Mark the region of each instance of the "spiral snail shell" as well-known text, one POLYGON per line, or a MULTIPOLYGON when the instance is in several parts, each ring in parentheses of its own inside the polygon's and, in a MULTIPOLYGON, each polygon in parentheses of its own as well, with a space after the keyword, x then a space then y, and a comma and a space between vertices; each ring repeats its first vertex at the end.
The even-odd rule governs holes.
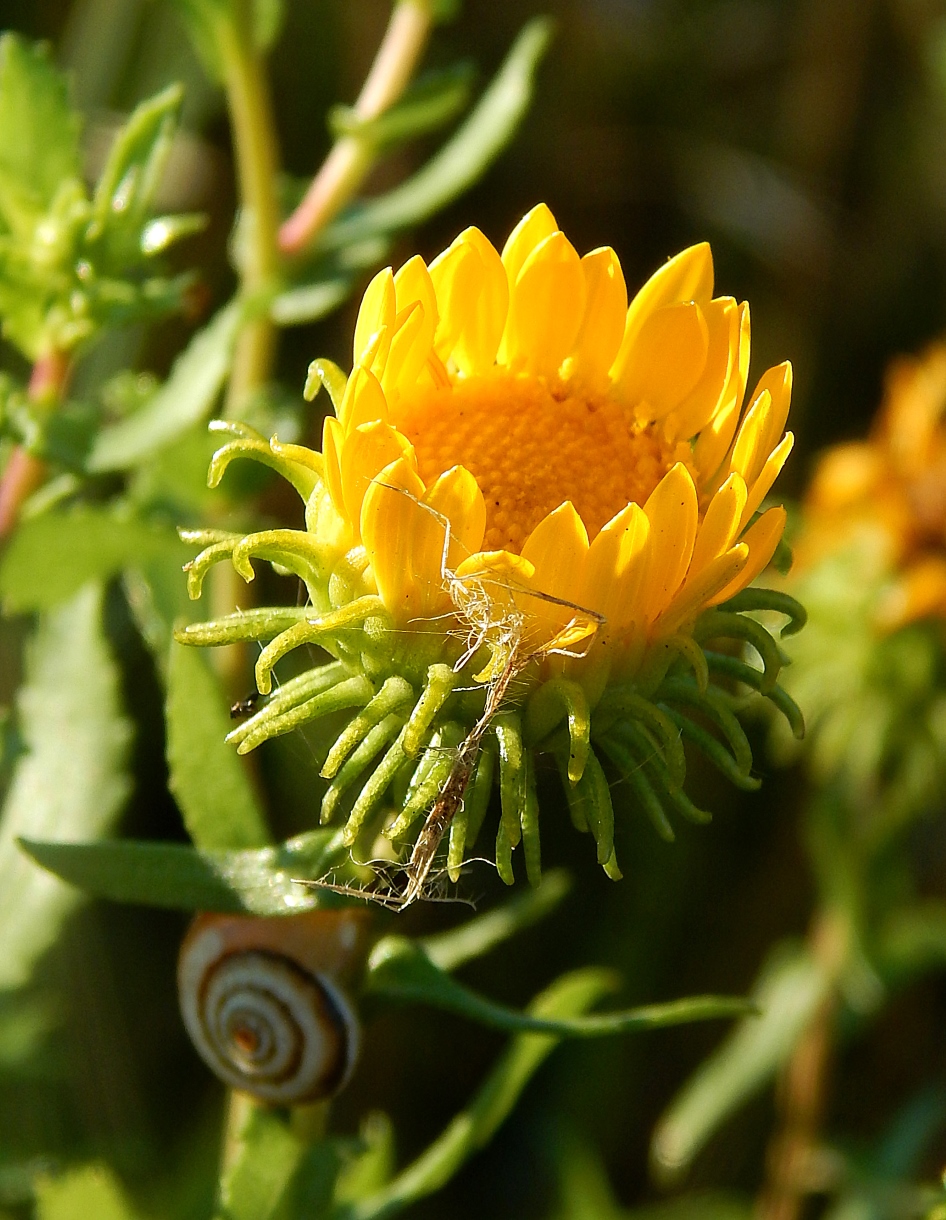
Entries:
POLYGON ((359 1024, 341 985, 354 974, 365 953, 369 918, 364 910, 346 908, 270 918, 204 913, 196 917, 182 943, 178 966, 179 1003, 186 1030, 204 1062, 228 1085, 274 1104, 295 1105, 330 1097, 347 1083, 358 1054, 359 1024))

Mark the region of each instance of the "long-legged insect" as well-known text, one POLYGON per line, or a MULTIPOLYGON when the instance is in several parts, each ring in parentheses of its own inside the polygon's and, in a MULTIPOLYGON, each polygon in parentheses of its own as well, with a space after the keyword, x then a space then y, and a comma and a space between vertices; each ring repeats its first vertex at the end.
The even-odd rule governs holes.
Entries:
POLYGON ((452 526, 448 518, 404 489, 383 485, 408 496, 438 520, 445 530, 441 562, 441 578, 457 613, 471 626, 466 650, 453 667, 458 672, 485 642, 506 654, 502 666, 489 680, 483 713, 457 748, 450 770, 426 818, 404 869, 407 883, 403 892, 395 898, 401 910, 423 896, 438 848, 460 808, 474 771, 484 736, 501 707, 516 676, 536 657, 553 654, 581 656, 566 644, 580 642, 597 632, 605 621, 603 616, 569 601, 535 590, 523 588, 520 592, 576 612, 568 624, 547 643, 535 649, 523 648, 524 615, 506 608, 497 618, 495 604, 488 596, 481 577, 460 578, 448 565, 452 526), (579 615, 585 619, 585 627, 580 626, 579 615))

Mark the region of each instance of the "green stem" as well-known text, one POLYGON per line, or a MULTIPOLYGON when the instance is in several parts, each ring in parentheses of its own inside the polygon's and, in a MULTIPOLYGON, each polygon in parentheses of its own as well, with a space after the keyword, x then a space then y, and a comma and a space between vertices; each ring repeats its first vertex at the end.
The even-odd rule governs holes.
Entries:
MULTIPOLYGON (((375 157, 375 150, 371 142, 356 135, 346 135, 337 140, 296 210, 284 223, 279 234, 279 246, 283 253, 292 256, 303 252, 358 189, 366 176, 375 157)), ((386 33, 354 108, 355 115, 365 121, 377 118, 403 94, 422 54, 433 23, 431 0, 397 0, 386 33)))
POLYGON ((232 415, 249 396, 270 379, 276 349, 276 329, 268 315, 267 300, 278 278, 280 266, 278 243, 279 212, 276 191, 278 163, 277 142, 270 91, 263 58, 253 43, 252 26, 249 4, 244 0, 234 18, 220 23, 219 38, 233 137, 242 221, 241 296, 259 307, 258 314, 245 323, 238 337, 228 391, 227 414, 232 415))
MULTIPOLYGON (((256 314, 246 321, 237 337, 224 414, 235 417, 250 397, 270 380, 276 353, 277 331, 268 314, 268 299, 278 278, 281 261, 277 245, 279 214, 276 187, 278 152, 271 96, 264 60, 254 43, 249 0, 240 0, 233 15, 219 21, 218 44, 224 67, 224 77, 232 131, 241 215, 241 296, 256 314)), ((232 569, 222 568, 211 583, 212 615, 216 617, 251 605, 247 586, 232 569)), ((246 649, 232 644, 215 657, 216 666, 229 691, 237 698, 246 681, 246 649)))
POLYGON ((779 1122, 768 1149, 766 1179, 754 1209, 754 1220, 799 1220, 805 1210, 807 1198, 813 1188, 812 1165, 828 1101, 838 1005, 838 983, 849 955, 850 933, 846 918, 823 907, 815 916, 808 938, 812 954, 830 976, 832 985, 797 1044, 784 1071, 779 1094, 779 1122))

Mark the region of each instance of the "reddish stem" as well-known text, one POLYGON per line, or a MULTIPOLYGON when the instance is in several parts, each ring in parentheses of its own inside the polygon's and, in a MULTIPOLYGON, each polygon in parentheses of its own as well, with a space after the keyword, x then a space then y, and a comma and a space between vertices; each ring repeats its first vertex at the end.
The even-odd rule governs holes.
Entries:
MULTIPOLYGON (((14 529, 24 503, 43 483, 47 476, 47 463, 18 444, 13 450, 0 479, 0 539, 6 538, 14 529)), ((52 351, 38 358, 33 368, 28 388, 28 396, 31 402, 41 407, 51 407, 62 397, 69 375, 70 365, 67 357, 62 352, 52 351)))
MULTIPOLYGON (((374 151, 369 142, 355 135, 348 135, 336 142, 298 207, 283 224, 279 232, 279 246, 283 254, 290 256, 302 253, 355 192, 367 174, 374 158, 374 151)), ((402 95, 409 82, 426 43, 433 21, 430 0, 400 0, 395 6, 385 36, 353 110, 359 119, 367 121, 378 117, 402 95)))

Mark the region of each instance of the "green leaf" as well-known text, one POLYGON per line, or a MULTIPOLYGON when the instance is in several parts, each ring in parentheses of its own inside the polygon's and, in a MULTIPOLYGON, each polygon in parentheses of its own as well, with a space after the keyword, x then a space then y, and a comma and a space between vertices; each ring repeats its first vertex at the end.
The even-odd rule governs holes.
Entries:
POLYGON ((336 278, 320 282, 298 286, 278 294, 270 304, 270 316, 273 322, 280 326, 286 327, 314 322, 328 315, 347 298, 352 286, 351 279, 336 278))
POLYGON ((167 380, 148 403, 134 415, 105 430, 99 435, 88 460, 88 470, 95 472, 123 469, 141 462, 210 415, 226 378, 236 336, 243 317, 243 307, 235 300, 219 311, 208 325, 194 335, 184 352, 177 359, 167 380))
POLYGON ((546 18, 535 18, 519 34, 500 69, 469 117, 441 150, 416 174, 388 194, 359 206, 327 228, 316 248, 323 250, 336 249, 384 232, 394 231, 414 225, 433 215, 470 187, 507 145, 531 102, 535 73, 551 38, 552 24, 546 18))
MULTIPOLYGON (((388 1185, 381 1190, 351 1205, 336 1210, 336 1216, 345 1220, 379 1220, 442 1188, 471 1156, 485 1146, 510 1113, 528 1082, 560 1040, 555 1035, 530 1033, 518 1036, 501 1058, 467 1108, 456 1115, 439 1138, 388 1185)), ((609 972, 587 969, 562 976, 535 999, 528 1009, 530 1017, 547 1025, 565 1023, 592 1006, 612 986, 609 972)))
POLYGON ((539 888, 528 890, 509 901, 446 932, 425 938, 420 944, 430 961, 440 970, 449 972, 469 961, 484 955, 496 946, 520 931, 545 918, 567 895, 571 886, 570 878, 564 870, 553 870, 545 874, 539 888))
POLYGON ((350 106, 334 106, 329 114, 329 125, 334 137, 353 135, 368 142, 379 150, 419 137, 447 124, 464 108, 468 100, 473 74, 471 65, 462 63, 450 68, 426 74, 411 85, 400 101, 373 119, 365 120, 350 106))
POLYGON ((245 766, 224 740, 231 727, 223 692, 203 653, 195 649, 172 642, 168 667, 166 716, 169 787, 180 808, 186 828, 196 846, 205 849, 234 849, 263 846, 269 838, 262 812, 245 766))
POLYGON ((829 990, 830 982, 825 970, 803 948, 781 947, 763 971, 753 995, 761 1015, 740 1023, 688 1081, 659 1122, 652 1141, 652 1156, 663 1174, 671 1179, 684 1172, 719 1125, 770 1080, 789 1055, 829 990))
POLYGON ((5 614, 49 609, 71 596, 91 579, 106 580, 126 566, 166 558, 178 567, 189 558, 189 550, 167 526, 155 526, 137 517, 120 517, 107 508, 86 506, 67 512, 46 514, 23 523, 14 536, 0 562, 0 596, 5 614))
POLYGON ((47 47, 41 44, 30 44, 11 32, 0 37, 0 213, 5 214, 12 227, 29 226, 49 207, 64 181, 80 178, 79 129, 81 120, 71 111, 68 101, 66 80, 53 64, 47 47))
POLYGON ((70 1171, 61 1177, 40 1179, 36 1185, 36 1220, 85 1220, 134 1220, 136 1214, 130 1206, 115 1175, 106 1165, 87 1165, 70 1171))
POLYGON ((659 1028, 693 1021, 745 1015, 753 1006, 742 998, 703 996, 572 1020, 545 1020, 493 1002, 459 983, 433 963, 419 944, 403 937, 389 936, 379 941, 371 953, 364 985, 366 994, 394 1001, 423 1003, 453 1012, 492 1027, 511 1032, 548 1032, 560 1037, 591 1037, 613 1035, 644 1029, 659 1028))
POLYGON ((189 911, 201 910, 269 916, 289 915, 339 903, 338 897, 330 891, 296 884, 293 878, 321 879, 345 850, 336 831, 328 828, 308 832, 274 847, 231 852, 200 851, 182 844, 120 840, 91 843, 62 843, 22 839, 19 844, 37 863, 63 880, 101 899, 189 911))
POLYGON ((121 712, 118 673, 101 628, 102 595, 100 589, 90 585, 72 600, 41 619, 28 649, 26 680, 16 699, 20 731, 26 750, 16 764, 0 825, 0 989, 16 987, 26 982, 37 959, 54 941, 64 918, 76 903, 78 897, 26 859, 15 844, 18 836, 64 839, 94 839, 112 827, 130 789, 126 766, 132 728, 121 712))
POLYGON ((178 118, 183 92, 181 85, 174 84, 138 105, 115 138, 94 194, 91 237, 116 226, 134 231, 136 244, 170 150, 178 118))
POLYGON ((327 1215, 338 1167, 338 1155, 329 1141, 309 1143, 294 1130, 289 1115, 248 1104, 242 1125, 237 1131, 233 1158, 221 1181, 220 1198, 214 1213, 214 1220, 296 1220, 327 1215))

